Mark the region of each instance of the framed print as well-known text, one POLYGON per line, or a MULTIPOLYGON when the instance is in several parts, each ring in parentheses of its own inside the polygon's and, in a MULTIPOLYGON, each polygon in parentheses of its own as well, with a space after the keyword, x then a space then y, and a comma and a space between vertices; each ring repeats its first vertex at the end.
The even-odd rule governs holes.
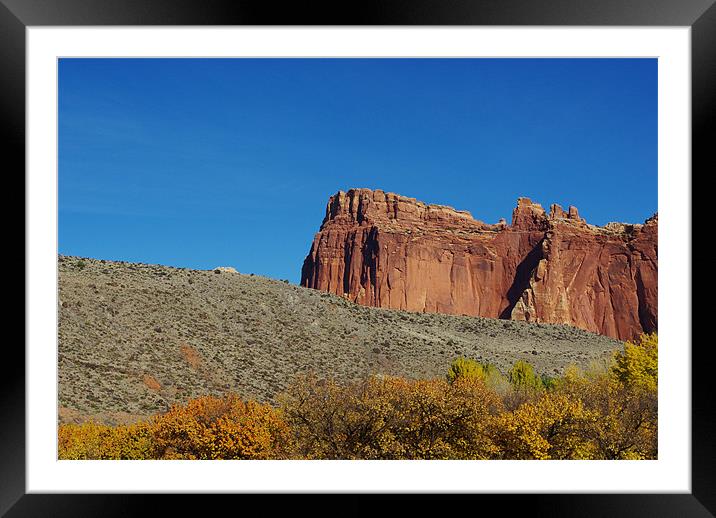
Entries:
POLYGON ((4 127, 17 168, 26 169, 26 345, 3 380, 2 485, 0 511, 10 516, 137 511, 146 497, 116 493, 419 493, 519 494, 532 507, 554 515, 709 516, 715 513, 713 423, 708 348, 692 344, 691 271, 691 170, 704 169, 713 134, 713 91, 716 80, 716 9, 710 1, 595 3, 506 2, 497 7, 480 2, 384 2, 364 4, 350 18, 329 9, 275 9, 257 3, 111 2, 1 0, 4 127), (346 375, 348 385, 311 377, 314 370, 346 375), (661 357, 656 360, 657 304, 661 307, 661 357), (657 275, 658 219, 663 271, 657 275))

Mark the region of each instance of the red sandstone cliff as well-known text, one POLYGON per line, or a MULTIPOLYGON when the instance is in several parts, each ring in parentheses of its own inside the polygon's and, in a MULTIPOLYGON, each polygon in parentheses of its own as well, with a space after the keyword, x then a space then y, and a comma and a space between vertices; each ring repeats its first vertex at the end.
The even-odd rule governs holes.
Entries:
POLYGON ((343 296, 360 304, 423 312, 438 312, 567 324, 621 339, 631 339, 642 332, 657 331, 657 216, 650 218, 643 225, 609 224, 603 227, 589 226, 572 206, 566 212, 558 205, 552 205, 549 212, 526 198, 519 198, 510 226, 503 222, 493 225, 474 220, 470 213, 443 206, 425 204, 416 200, 378 190, 353 189, 330 197, 321 228, 303 265, 301 285, 343 296))

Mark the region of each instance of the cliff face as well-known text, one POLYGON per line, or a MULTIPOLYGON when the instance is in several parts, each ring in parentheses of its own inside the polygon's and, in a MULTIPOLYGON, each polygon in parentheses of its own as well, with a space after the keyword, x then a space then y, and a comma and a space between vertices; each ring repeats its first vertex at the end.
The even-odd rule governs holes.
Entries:
POLYGON ((354 189, 331 196, 326 209, 326 215, 303 266, 301 285, 341 295, 359 304, 421 312, 434 312, 505 318, 535 322, 564 323, 620 339, 630 339, 642 332, 657 331, 657 216, 652 217, 642 225, 609 224, 604 227, 589 225, 580 217, 575 207, 564 210, 558 205, 551 205, 549 213, 526 198, 519 198, 509 226, 504 221, 491 225, 475 220, 469 213, 443 206, 427 205, 414 199, 378 190, 354 189))

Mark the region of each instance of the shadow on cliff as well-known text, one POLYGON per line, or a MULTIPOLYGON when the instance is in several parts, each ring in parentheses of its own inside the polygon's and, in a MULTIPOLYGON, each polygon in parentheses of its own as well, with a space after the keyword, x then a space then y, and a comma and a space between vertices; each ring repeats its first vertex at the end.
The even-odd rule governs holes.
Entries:
POLYGON ((544 239, 540 240, 518 265, 514 276, 514 280, 507 293, 508 305, 499 315, 499 319, 510 319, 512 311, 523 292, 529 287, 529 283, 532 273, 542 258, 542 244, 544 239))

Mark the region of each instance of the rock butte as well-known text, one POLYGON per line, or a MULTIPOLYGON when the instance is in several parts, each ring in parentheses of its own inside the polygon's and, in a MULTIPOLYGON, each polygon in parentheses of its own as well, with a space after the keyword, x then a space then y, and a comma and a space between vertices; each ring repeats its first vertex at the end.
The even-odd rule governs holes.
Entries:
POLYGON ((509 226, 503 219, 498 224, 487 224, 474 219, 470 213, 439 205, 429 205, 414 199, 379 190, 353 189, 330 196, 325 217, 302 268, 301 285, 336 294, 363 305, 422 312, 433 312, 565 324, 624 340, 634 338, 643 332, 657 331, 657 244, 658 214, 640 224, 610 223, 602 227, 587 224, 572 206, 566 211, 557 204, 551 205, 549 213, 528 198, 519 198, 509 226))

